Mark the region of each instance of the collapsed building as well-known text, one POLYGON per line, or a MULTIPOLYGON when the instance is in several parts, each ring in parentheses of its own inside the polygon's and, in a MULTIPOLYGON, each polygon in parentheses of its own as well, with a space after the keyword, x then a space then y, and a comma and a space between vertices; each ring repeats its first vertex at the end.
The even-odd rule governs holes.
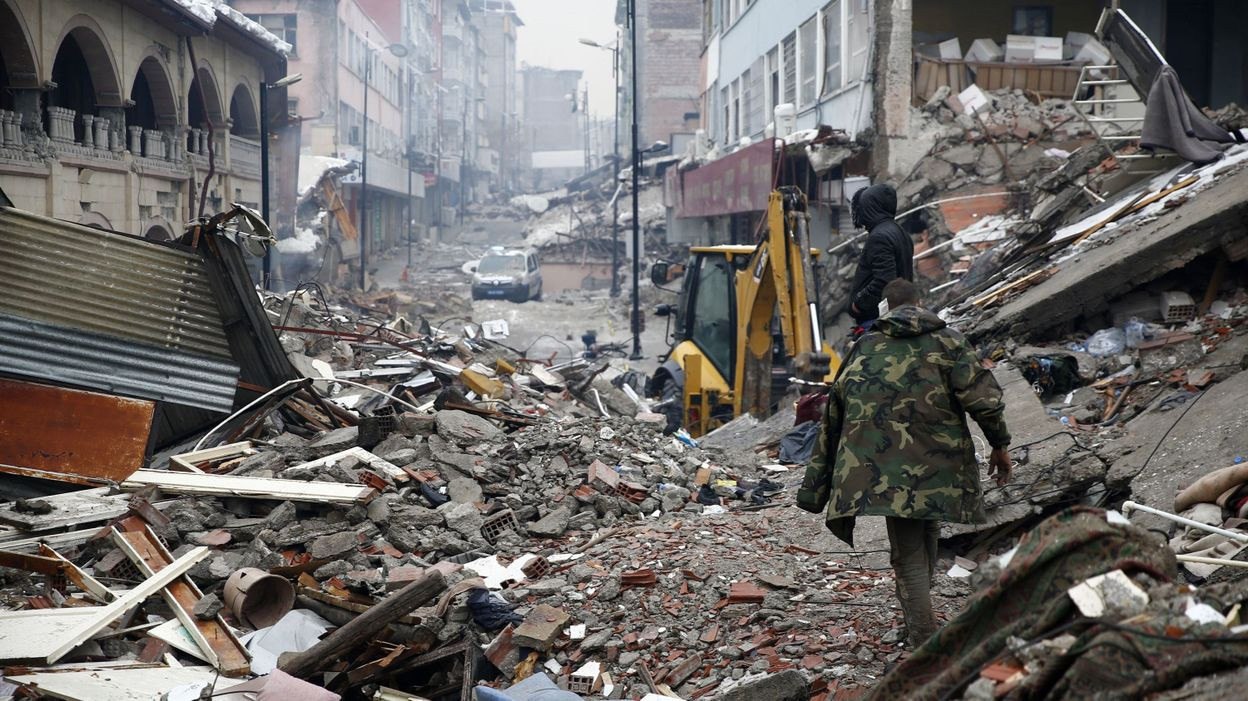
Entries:
MULTIPOLYGON (((398 289, 343 293, 328 280, 283 294, 256 293, 245 256, 269 239, 238 211, 196 222, 178 242, 160 243, 0 208, 0 394, 0 471, 6 472, 0 516, 0 656, 5 690, 73 699, 184 697, 245 686, 311 698, 462 698, 553 687, 581 698, 997 698, 1107 692, 1221 699, 1243 679, 1244 527, 1248 326, 1243 217, 1246 146, 1230 146, 1202 165, 1141 151, 1141 136, 1112 141, 1071 98, 1034 100, 1011 89, 958 92, 935 89, 912 112, 934 135, 931 148, 900 186, 924 279, 947 321, 973 338, 1005 391, 1017 470, 1010 485, 986 488, 987 524, 945 527, 934 599, 947 626, 919 650, 904 650, 882 529, 864 519, 856 551, 838 550, 816 520, 788 507, 802 457, 793 454, 794 409, 767 418, 744 416, 698 440, 672 433, 611 362, 530 357, 493 339, 487 323, 450 318, 429 288, 444 286, 439 269, 398 289)), ((608 211, 620 188, 610 183, 516 203, 532 212, 530 243, 605 264, 615 246, 608 211)), ((770 174, 798 181, 858 147, 838 133, 816 129, 789 143, 752 145, 770 174)), ((650 256, 663 255, 660 181, 697 180, 674 158, 650 165, 640 203, 650 256)), ((835 303, 854 235, 827 239, 825 305, 835 303)), ((336 216, 322 179, 304 199, 321 247, 336 216)), ((1118 61, 1145 96, 1142 55, 1118 61)), ((1243 115, 1228 109, 1212 118, 1231 139, 1243 115)), ((1109 25, 1101 39, 1116 53, 1132 42, 1109 25)), ((607 276, 593 272, 575 284, 601 288, 607 276)))

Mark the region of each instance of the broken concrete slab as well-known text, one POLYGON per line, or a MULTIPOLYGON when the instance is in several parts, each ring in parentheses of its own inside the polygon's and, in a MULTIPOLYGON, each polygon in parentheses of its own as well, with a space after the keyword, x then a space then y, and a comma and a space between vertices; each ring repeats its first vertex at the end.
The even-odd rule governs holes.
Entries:
POLYGON ((1054 275, 1026 289, 998 309, 978 320, 967 334, 976 340, 1007 334, 1017 338, 1040 338, 1060 324, 1081 316, 1089 316, 1105 311, 1111 301, 1171 270, 1181 267, 1197 257, 1243 238, 1246 232, 1241 223, 1248 214, 1248 169, 1219 179, 1200 195, 1200 206, 1184 206, 1164 211, 1151 220, 1125 224, 1114 239, 1083 251, 1060 266, 1054 275))
POLYGON ((756 701, 762 699, 770 701, 805 701, 810 695, 808 682, 801 672, 791 669, 753 679, 746 678, 728 690, 713 697, 716 701, 756 701))
POLYGON ((549 650, 560 635, 570 620, 570 615, 549 605, 539 604, 526 616, 524 621, 514 629, 512 640, 515 644, 543 651, 549 650))
POLYGON ((553 510, 543 518, 527 526, 528 532, 532 535, 540 537, 557 537, 561 535, 567 530, 572 514, 569 510, 561 507, 553 510))
POLYGON ((464 477, 457 477, 450 480, 447 485, 447 492, 451 501, 463 504, 472 504, 484 501, 484 495, 480 485, 475 479, 464 477))
POLYGON ((357 445, 359 431, 358 426, 349 426, 332 430, 320 435, 307 444, 306 449, 315 457, 321 457, 337 453, 357 445))
POLYGON ((486 419, 476 415, 457 410, 446 410, 438 412, 435 416, 438 435, 461 444, 474 444, 496 440, 502 435, 502 430, 486 419))

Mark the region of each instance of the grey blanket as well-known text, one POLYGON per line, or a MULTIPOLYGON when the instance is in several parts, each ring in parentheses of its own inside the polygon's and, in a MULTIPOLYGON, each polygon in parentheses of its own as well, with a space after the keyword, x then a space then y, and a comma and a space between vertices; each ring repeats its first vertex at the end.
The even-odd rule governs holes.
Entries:
POLYGON ((1186 160, 1201 165, 1212 162, 1220 158, 1225 147, 1236 140, 1233 134, 1217 126, 1194 105, 1184 90, 1173 68, 1163 65, 1149 90, 1144 119, 1140 144, 1144 148, 1165 148, 1173 151, 1186 160))

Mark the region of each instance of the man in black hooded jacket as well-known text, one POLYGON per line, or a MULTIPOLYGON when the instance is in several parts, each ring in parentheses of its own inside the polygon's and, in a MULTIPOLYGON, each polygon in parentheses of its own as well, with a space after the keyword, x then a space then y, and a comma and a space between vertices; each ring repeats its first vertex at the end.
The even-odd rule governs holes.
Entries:
POLYGON ((852 284, 850 314, 861 326, 879 317, 879 306, 884 286, 898 277, 913 281, 913 240, 894 220, 897 206, 897 196, 894 188, 887 184, 877 184, 856 192, 851 201, 853 224, 868 231, 852 284))

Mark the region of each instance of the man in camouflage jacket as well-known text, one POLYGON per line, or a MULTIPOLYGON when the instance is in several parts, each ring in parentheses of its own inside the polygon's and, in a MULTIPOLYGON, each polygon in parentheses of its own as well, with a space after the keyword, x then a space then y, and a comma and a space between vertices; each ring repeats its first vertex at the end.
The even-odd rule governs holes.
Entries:
POLYGON ((820 435, 797 499, 800 509, 825 514, 828 529, 851 546, 856 515, 885 515, 893 567, 911 646, 921 644, 936 628, 930 600, 930 580, 934 571, 939 520, 974 524, 985 520, 978 464, 965 415, 969 413, 978 423, 992 447, 989 474, 996 474, 998 484, 1008 484, 1010 465, 1002 392, 992 374, 980 365, 969 342, 936 315, 918 306, 919 292, 913 283, 897 278, 883 290, 890 310, 878 320, 876 328, 859 339, 835 379, 824 413, 820 435))

